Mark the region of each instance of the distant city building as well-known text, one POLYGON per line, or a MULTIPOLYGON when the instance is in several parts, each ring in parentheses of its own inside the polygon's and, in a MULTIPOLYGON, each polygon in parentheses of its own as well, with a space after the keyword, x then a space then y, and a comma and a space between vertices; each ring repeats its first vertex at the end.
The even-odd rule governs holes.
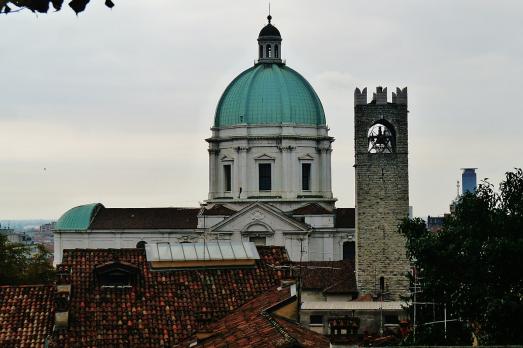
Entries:
POLYGON ((49 223, 48 223, 40 225, 39 229, 40 233, 48 233, 52 234, 53 232, 53 230, 56 224, 56 222, 51 222, 49 223))
POLYGON ((0 224, 0 234, 5 235, 3 236, 8 236, 14 234, 14 229, 13 229, 9 227, 5 227, 0 224))
POLYGON ((463 168, 462 179, 462 194, 464 194, 467 192, 475 193, 477 186, 476 168, 463 168))
POLYGON ((19 243, 27 245, 29 245, 33 244, 33 240, 30 235, 23 232, 17 232, 13 229, 8 227, 2 227, 0 224, 0 234, 6 236, 8 241, 12 243, 19 243))
POLYGON ((443 227, 445 216, 430 216, 430 214, 427 218, 427 229, 432 232, 439 232, 443 227))
POLYGON ((18 243, 20 238, 19 237, 14 231, 14 229, 8 227, 4 227, 0 225, 0 234, 6 236, 8 241, 12 243, 18 243))

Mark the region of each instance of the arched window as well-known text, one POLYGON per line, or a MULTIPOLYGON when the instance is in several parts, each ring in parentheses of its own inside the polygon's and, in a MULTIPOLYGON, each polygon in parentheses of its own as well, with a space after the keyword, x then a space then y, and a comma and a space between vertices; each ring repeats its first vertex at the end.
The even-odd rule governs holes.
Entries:
POLYGON ((276 44, 274 48, 274 58, 279 58, 279 48, 277 44, 276 44))
POLYGON ((140 241, 136 244, 136 248, 141 249, 145 249, 145 247, 147 243, 146 241, 140 241))
POLYGON ((261 45, 259 45, 259 59, 262 59, 263 57, 263 46, 261 45))
POLYGON ((389 123, 383 120, 377 122, 369 129, 368 134, 368 153, 391 153, 395 152, 395 145, 396 141, 394 129, 389 123))
POLYGON ((353 241, 347 241, 343 243, 343 260, 348 260, 354 262, 355 260, 355 242, 353 241))
POLYGON ((271 46, 272 45, 268 44, 266 46, 266 58, 271 58, 272 50, 271 46))

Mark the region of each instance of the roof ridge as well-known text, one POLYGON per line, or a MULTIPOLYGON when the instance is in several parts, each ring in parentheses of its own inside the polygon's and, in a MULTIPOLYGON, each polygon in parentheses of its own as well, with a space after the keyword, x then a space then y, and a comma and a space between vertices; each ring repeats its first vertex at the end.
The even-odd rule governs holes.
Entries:
POLYGON ((277 322, 267 310, 266 308, 259 313, 264 317, 265 317, 274 328, 283 336, 285 341, 288 343, 293 344, 293 345, 298 344, 298 341, 291 335, 279 324, 277 322))

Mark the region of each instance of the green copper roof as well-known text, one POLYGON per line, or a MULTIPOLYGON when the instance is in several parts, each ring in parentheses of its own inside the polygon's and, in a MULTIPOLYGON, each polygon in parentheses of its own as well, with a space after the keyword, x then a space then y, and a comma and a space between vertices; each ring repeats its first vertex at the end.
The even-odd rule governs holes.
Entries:
POLYGON ((274 64, 258 64, 243 72, 230 83, 221 97, 216 110, 214 127, 223 127, 240 124, 277 124, 288 123, 310 125, 325 125, 326 121, 322 105, 312 86, 298 73, 285 65, 273 63, 274 64))
POLYGON ((60 217, 55 226, 55 230, 87 230, 94 216, 100 207, 103 207, 103 205, 99 203, 93 203, 72 208, 66 212, 60 217))

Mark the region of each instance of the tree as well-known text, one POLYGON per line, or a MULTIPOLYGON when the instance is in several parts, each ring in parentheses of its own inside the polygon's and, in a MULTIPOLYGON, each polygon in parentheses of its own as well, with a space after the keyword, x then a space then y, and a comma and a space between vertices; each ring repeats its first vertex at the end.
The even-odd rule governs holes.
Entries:
POLYGON ((0 285, 40 284, 47 284, 54 280, 55 271, 50 262, 51 257, 51 253, 42 246, 38 244, 36 253, 31 253, 31 247, 18 243, 12 243, 8 241, 6 236, 0 234, 0 285))
MULTIPOLYGON (((421 291, 415 300, 425 303, 417 307, 418 322, 416 343, 433 344, 458 344, 467 339, 467 333, 473 333, 481 344, 521 344, 523 340, 523 331, 520 326, 523 318, 523 192, 523 171, 518 169, 508 173, 500 184, 498 193, 488 181, 481 182, 475 194, 466 193, 457 202, 455 212, 446 218, 442 231, 436 233, 428 232, 422 219, 406 220, 400 225, 400 231, 407 239, 407 252, 414 265, 416 272, 409 276, 413 282, 415 277, 421 291), (445 308, 449 327, 455 331, 451 336, 447 331, 447 339, 442 342, 433 341, 444 337, 443 323, 423 325, 427 320, 439 321, 445 308)), ((411 332, 410 343, 414 339, 411 332)))
MULTIPOLYGON (((34 12, 43 13, 47 13, 51 7, 56 11, 60 11, 62 7, 64 0, 0 0, 0 13, 8 14, 12 12, 16 12, 24 9, 28 9, 34 12)), ((86 7, 90 0, 71 0, 68 4, 75 12, 77 14, 85 10, 86 7)), ((112 0, 105 0, 105 5, 110 8, 114 7, 114 4, 112 0)))

